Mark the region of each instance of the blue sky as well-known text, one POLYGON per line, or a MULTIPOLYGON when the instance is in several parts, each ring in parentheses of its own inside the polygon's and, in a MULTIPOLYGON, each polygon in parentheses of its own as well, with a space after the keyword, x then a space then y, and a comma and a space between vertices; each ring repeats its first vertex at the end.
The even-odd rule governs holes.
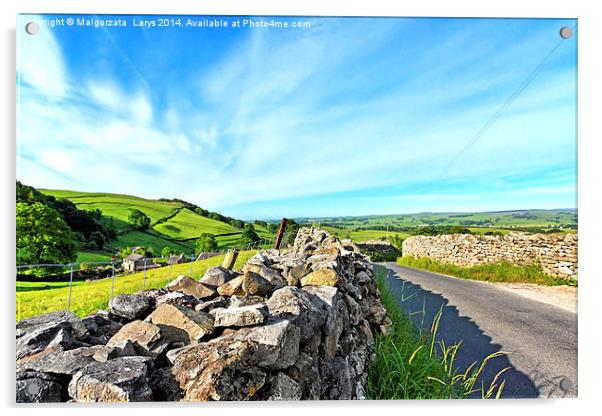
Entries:
POLYGON ((576 36, 564 41, 537 76, 476 144, 460 154, 450 169, 444 169, 559 41, 559 28, 576 25, 574 20, 528 19, 284 18, 279 21, 310 21, 311 28, 143 28, 131 26, 133 21, 158 17, 125 16, 127 27, 85 28, 74 26, 43 27, 34 37, 21 32, 26 22, 66 16, 20 16, 18 26, 17 179, 36 187, 131 194, 149 198, 172 197, 188 200, 205 208, 242 219, 403 213, 429 211, 466 211, 576 207, 576 36))

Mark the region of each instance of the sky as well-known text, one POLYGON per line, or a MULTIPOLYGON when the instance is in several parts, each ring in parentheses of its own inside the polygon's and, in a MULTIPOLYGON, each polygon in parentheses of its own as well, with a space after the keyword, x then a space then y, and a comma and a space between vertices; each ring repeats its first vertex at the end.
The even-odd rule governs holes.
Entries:
POLYGON ((17 179, 33 187, 128 194, 149 198, 180 198, 219 213, 247 220, 306 217, 524 209, 576 208, 577 146, 576 123, 577 35, 565 40, 559 36, 560 27, 577 25, 575 20, 535 19, 327 18, 216 17, 229 27, 197 27, 214 17, 168 16, 169 27, 160 26, 162 16, 120 16, 127 26, 80 26, 77 19, 102 21, 120 17, 61 15, 40 16, 20 15, 17 28, 17 179), (473 145, 467 144, 554 48, 541 70, 473 145), (232 22, 245 20, 287 23, 290 27, 231 27, 232 22), (41 23, 39 33, 30 36, 23 29, 30 20, 41 23))

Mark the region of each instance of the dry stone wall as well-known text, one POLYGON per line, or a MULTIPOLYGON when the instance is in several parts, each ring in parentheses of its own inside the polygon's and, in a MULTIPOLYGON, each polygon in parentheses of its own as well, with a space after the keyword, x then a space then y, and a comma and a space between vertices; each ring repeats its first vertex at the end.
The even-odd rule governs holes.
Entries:
POLYGON ((427 257, 444 262, 464 266, 505 261, 519 265, 528 265, 536 262, 540 264, 545 273, 554 276, 576 278, 578 271, 578 234, 532 234, 517 232, 512 232, 504 236, 492 236, 460 234, 433 236, 415 236, 408 238, 403 242, 402 249, 403 256, 427 257))
POLYGON ((16 380, 17 402, 58 402, 256 400, 361 399, 368 367, 374 356, 373 344, 375 332, 386 332, 391 322, 380 300, 380 294, 372 275, 373 265, 352 243, 343 243, 323 230, 304 228, 299 231, 293 246, 282 252, 272 250, 257 254, 238 272, 214 266, 198 281, 183 275, 166 288, 149 290, 113 298, 108 311, 101 311, 81 319, 69 312, 58 311, 17 322, 17 373, 16 380))

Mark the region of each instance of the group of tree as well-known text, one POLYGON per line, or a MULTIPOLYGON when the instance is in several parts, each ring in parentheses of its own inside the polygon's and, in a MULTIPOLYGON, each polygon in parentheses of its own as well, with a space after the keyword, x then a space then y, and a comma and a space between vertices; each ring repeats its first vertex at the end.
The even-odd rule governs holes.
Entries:
POLYGON ((195 249, 197 254, 204 253, 216 252, 218 249, 218 244, 214 235, 209 233, 203 233, 197 240, 195 244, 195 249))
POLYGON ((416 227, 411 234, 416 235, 421 235, 432 236, 446 234, 474 234, 470 229, 460 226, 456 225, 437 225, 439 226, 434 226, 416 227))
POLYGON ((128 222, 132 225, 138 230, 145 230, 150 228, 151 220, 145 213, 137 209, 131 209, 128 218, 128 222))
POLYGON ((243 228, 246 222, 231 217, 225 216, 216 212, 209 211, 198 206, 197 205, 181 199, 175 198, 169 199, 165 198, 161 198, 158 200, 165 202, 173 202, 181 204, 185 208, 190 210, 201 216, 211 219, 229 224, 236 228, 243 228))
POLYGON ((75 260, 77 250, 81 248, 88 249, 101 249, 117 236, 113 220, 103 217, 100 210, 80 210, 71 201, 44 194, 34 188, 17 181, 16 186, 17 259, 19 263, 67 263, 75 260))

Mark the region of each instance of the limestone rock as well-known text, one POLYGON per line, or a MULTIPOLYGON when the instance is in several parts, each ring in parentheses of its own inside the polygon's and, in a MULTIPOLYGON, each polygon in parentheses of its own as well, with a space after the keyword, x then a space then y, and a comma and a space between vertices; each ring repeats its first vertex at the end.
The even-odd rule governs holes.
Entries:
POLYGON ((142 319, 148 315, 154 306, 152 298, 137 294, 126 295, 119 295, 112 298, 109 302, 109 308, 112 313, 120 317, 130 320, 142 319))
POLYGON ((263 323, 267 315, 267 307, 263 304, 255 304, 257 305, 244 306, 240 307, 220 308, 213 311, 215 318, 215 327, 240 327, 256 325, 263 323))
POLYGON ((312 296, 307 291, 299 289, 295 287, 285 286, 275 291, 266 303, 271 316, 278 317, 287 318, 291 320, 300 328, 302 341, 308 340, 325 322, 327 314, 326 309, 315 303, 318 301, 312 300, 312 296))
POLYGON ((281 274, 278 270, 261 264, 257 264, 247 263, 242 269, 244 273, 251 272, 256 273, 268 281, 276 287, 279 287, 287 285, 287 281, 281 274))
POLYGON ((46 373, 62 375, 73 375, 75 372, 91 363, 106 360, 109 353, 109 348, 102 346, 94 346, 92 347, 83 347, 72 350, 51 352, 40 356, 30 356, 17 361, 17 369, 22 371, 29 370, 46 373))
POLYGON ((274 285, 269 281, 260 275, 249 270, 243 275, 242 282, 242 288, 244 292, 248 295, 266 296, 270 294, 274 288, 274 285))
POLYGON ((179 384, 172 372, 172 367, 163 367, 161 368, 152 368, 149 384, 153 393, 153 397, 155 401, 179 401, 183 395, 179 384))
POLYGON ((194 296, 200 299, 204 299, 212 297, 216 295, 216 291, 214 287, 198 282, 191 278, 185 275, 181 275, 167 286, 167 289, 171 291, 177 291, 186 294, 194 296))
POLYGON ((267 400, 289 401, 296 400, 300 400, 302 392, 300 386, 292 378, 281 372, 276 375, 271 377, 268 382, 268 386, 267 400))
POLYGON ((168 344, 162 337, 162 333, 160 327, 148 322, 137 320, 124 325, 121 330, 114 335, 107 343, 107 347, 117 347, 128 341, 132 342, 140 353, 151 357, 155 357, 163 352, 167 348, 168 344))
POLYGON ((58 350, 74 348, 82 345, 78 340, 85 340, 88 335, 88 331, 80 319, 72 313, 65 311, 57 311, 33 317, 20 321, 16 325, 16 358, 19 359, 26 356, 38 353, 48 348, 52 350, 58 350))
POLYGON ((228 297, 236 295, 239 296, 244 296, 245 293, 242 287, 243 280, 243 276, 238 276, 221 285, 217 288, 217 292, 222 296, 228 296, 228 297))
POLYGON ((202 277, 201 276, 200 282, 206 285, 216 288, 233 279, 236 275, 231 271, 223 267, 219 266, 215 266, 208 269, 202 277))
POLYGON ((209 310, 221 307, 227 307, 228 305, 228 298, 221 296, 214 299, 197 304, 194 309, 200 312, 205 311, 209 311, 209 310))
POLYGON ((302 286, 306 286, 310 285, 315 286, 334 286, 338 283, 339 279, 338 273, 332 269, 319 269, 303 277, 300 282, 302 286))
POLYGON ((66 395, 60 379, 53 375, 32 371, 18 371, 16 375, 16 403, 51 403, 64 401, 66 395))
POLYGON ((111 337, 120 330, 123 324, 111 318, 111 315, 105 311, 99 311, 96 313, 88 316, 82 319, 82 323, 86 328, 90 336, 85 340, 94 345, 102 344, 102 345, 106 344, 111 337))
POLYGON ((172 372, 184 393, 183 400, 188 401, 229 400, 248 400, 254 397, 257 391, 263 387, 266 377, 266 373, 252 364, 254 356, 254 343, 249 340, 237 340, 230 336, 223 336, 212 341, 194 346, 184 351, 177 356, 172 372))
POLYGON ((163 332, 163 336, 172 343, 179 342, 186 344, 193 342, 197 342, 205 336, 212 333, 214 328, 214 320, 212 316, 206 313, 193 310, 182 306, 167 304, 161 304, 149 315, 148 320, 151 323, 158 326, 163 332))
POLYGON ((78 402, 136 402, 149 401, 153 399, 153 393, 149 385, 150 370, 152 366, 152 360, 147 357, 121 357, 102 363, 93 363, 79 370, 73 377, 68 387, 69 395, 78 402))
POLYGON ((299 354, 300 334, 299 328, 290 321, 285 319, 268 322, 263 325, 241 329, 234 334, 237 339, 242 339, 255 342, 256 346, 253 357, 253 361, 257 366, 271 370, 279 370, 287 368, 294 364, 299 354))

